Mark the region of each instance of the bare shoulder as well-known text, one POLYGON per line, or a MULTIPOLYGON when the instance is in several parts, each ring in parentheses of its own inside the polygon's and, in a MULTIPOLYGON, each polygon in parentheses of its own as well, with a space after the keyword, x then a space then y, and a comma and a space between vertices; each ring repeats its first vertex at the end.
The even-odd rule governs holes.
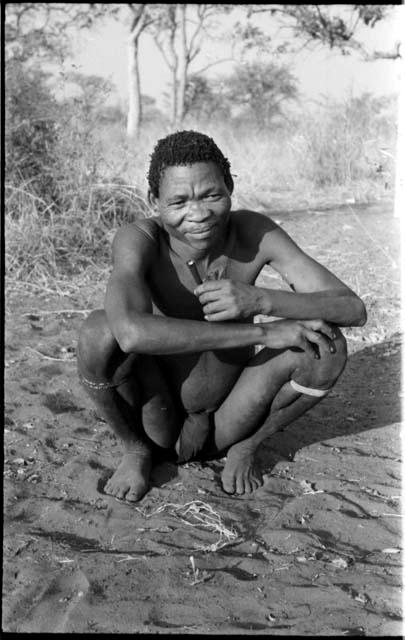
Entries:
POLYGON ((281 228, 272 220, 270 216, 251 210, 242 209, 232 212, 232 218, 239 241, 247 248, 255 247, 259 252, 265 238, 267 243, 269 238, 273 233, 278 231, 281 228))
POLYGON ((234 222, 236 228, 242 232, 245 237, 257 240, 261 236, 267 233, 275 230, 279 228, 277 224, 272 220, 270 216, 251 210, 244 209, 242 210, 237 210, 232 212, 232 219, 234 222))
POLYGON ((113 240, 113 248, 112 246, 114 268, 122 266, 131 269, 132 267, 139 266, 140 261, 146 265, 154 258, 158 249, 158 243, 160 228, 159 222, 151 218, 144 218, 123 226, 118 229, 113 240))

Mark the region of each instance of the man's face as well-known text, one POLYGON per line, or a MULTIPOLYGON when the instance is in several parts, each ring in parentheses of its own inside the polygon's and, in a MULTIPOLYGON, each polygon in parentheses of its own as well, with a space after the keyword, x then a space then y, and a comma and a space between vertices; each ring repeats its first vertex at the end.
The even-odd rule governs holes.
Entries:
POLYGON ((149 193, 150 203, 159 214, 165 228, 170 234, 195 248, 200 249, 208 248, 214 245, 224 232, 229 217, 231 206, 231 199, 221 171, 213 161, 195 163, 191 165, 166 167, 161 178, 158 199, 149 193))

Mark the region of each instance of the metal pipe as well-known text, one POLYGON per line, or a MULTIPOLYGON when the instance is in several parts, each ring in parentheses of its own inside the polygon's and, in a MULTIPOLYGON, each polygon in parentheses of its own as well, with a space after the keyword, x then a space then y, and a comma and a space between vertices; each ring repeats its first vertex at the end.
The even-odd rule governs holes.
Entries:
POLYGON ((194 260, 188 260, 187 263, 186 263, 197 285, 204 283, 203 282, 198 271, 196 264, 194 260))

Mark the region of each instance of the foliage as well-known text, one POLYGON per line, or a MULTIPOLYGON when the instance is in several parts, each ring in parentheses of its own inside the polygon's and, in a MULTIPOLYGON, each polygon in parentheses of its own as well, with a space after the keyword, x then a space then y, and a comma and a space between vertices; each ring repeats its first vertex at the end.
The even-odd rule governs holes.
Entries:
POLYGON ((234 124, 249 122, 250 126, 261 128, 267 128, 274 123, 277 117, 282 116, 285 104, 295 100, 297 96, 297 81, 287 68, 274 63, 246 62, 238 65, 230 75, 211 80, 198 75, 192 75, 187 85, 186 96, 186 113, 205 122, 211 119, 230 118, 234 124))
POLYGON ((9 64, 6 72, 7 88, 5 104, 6 123, 5 140, 7 179, 14 184, 24 183, 29 185, 32 193, 43 200, 46 206, 50 202, 58 202, 59 198, 57 176, 55 176, 55 146, 57 138, 57 116, 58 106, 47 85, 47 75, 39 69, 25 70, 17 61, 9 64))
POLYGON ((268 128, 275 118, 281 114, 285 102, 295 99, 297 95, 297 81, 287 68, 273 63, 248 62, 242 65, 237 66, 232 75, 224 80, 225 87, 225 99, 231 111, 239 107, 239 120, 254 120, 256 125, 261 128, 268 128))
POLYGON ((392 113, 394 100, 384 97, 375 97, 367 92, 358 97, 350 97, 347 101, 329 100, 314 114, 304 117, 303 135, 299 147, 300 153, 306 162, 301 171, 320 187, 331 185, 344 185, 360 179, 377 179, 377 170, 381 162, 380 148, 388 141, 392 144, 395 139, 395 117, 392 113))
POLYGON ((224 116, 227 110, 227 106, 224 101, 222 94, 217 82, 210 80, 204 76, 196 74, 191 74, 188 79, 186 87, 185 98, 185 116, 190 116, 204 123, 212 117, 224 116))
POLYGON ((387 17, 393 8, 388 5, 345 5, 343 15, 340 7, 337 14, 337 5, 296 5, 292 4, 280 5, 246 5, 248 18, 256 14, 261 14, 263 20, 267 16, 292 29, 294 35, 305 45, 321 44, 330 48, 340 49, 341 53, 346 54, 355 51, 369 57, 364 47, 356 38, 357 31, 360 24, 373 28, 379 22, 387 17))
POLYGON ((139 190, 122 180, 122 176, 110 171, 106 159, 106 151, 102 143, 103 123, 99 119, 109 87, 100 77, 89 78, 71 73, 66 79, 75 82, 82 94, 57 103, 45 81, 46 77, 38 71, 27 69, 15 62, 8 69, 6 135, 6 233, 7 243, 6 262, 9 275, 17 274, 21 278, 35 279, 41 274, 76 273, 93 264, 95 255, 105 262, 110 254, 110 230, 147 210, 139 190))
POLYGON ((39 60, 44 59, 62 60, 70 51, 70 37, 72 29, 81 29, 91 27, 96 17, 98 17, 97 6, 90 3, 51 3, 35 2, 33 3, 6 3, 5 22, 5 56, 7 61, 14 60, 29 66, 34 66, 39 60))

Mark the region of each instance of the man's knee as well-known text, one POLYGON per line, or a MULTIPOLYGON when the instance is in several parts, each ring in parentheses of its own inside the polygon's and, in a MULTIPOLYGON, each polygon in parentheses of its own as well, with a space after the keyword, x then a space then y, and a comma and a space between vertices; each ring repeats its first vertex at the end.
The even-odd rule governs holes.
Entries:
POLYGON ((77 348, 77 356, 80 369, 84 369, 91 372, 98 373, 100 368, 104 368, 111 354, 117 346, 115 339, 108 326, 106 315, 104 310, 94 310, 83 323, 80 330, 77 348))
POLYGON ((321 389, 328 389, 334 385, 344 370, 347 360, 347 343, 345 338, 340 330, 336 328, 337 337, 334 341, 336 348, 335 353, 330 353, 322 355, 320 359, 312 359, 306 355, 305 358, 305 365, 300 364, 296 370, 297 376, 293 375, 293 379, 300 384, 321 389))

